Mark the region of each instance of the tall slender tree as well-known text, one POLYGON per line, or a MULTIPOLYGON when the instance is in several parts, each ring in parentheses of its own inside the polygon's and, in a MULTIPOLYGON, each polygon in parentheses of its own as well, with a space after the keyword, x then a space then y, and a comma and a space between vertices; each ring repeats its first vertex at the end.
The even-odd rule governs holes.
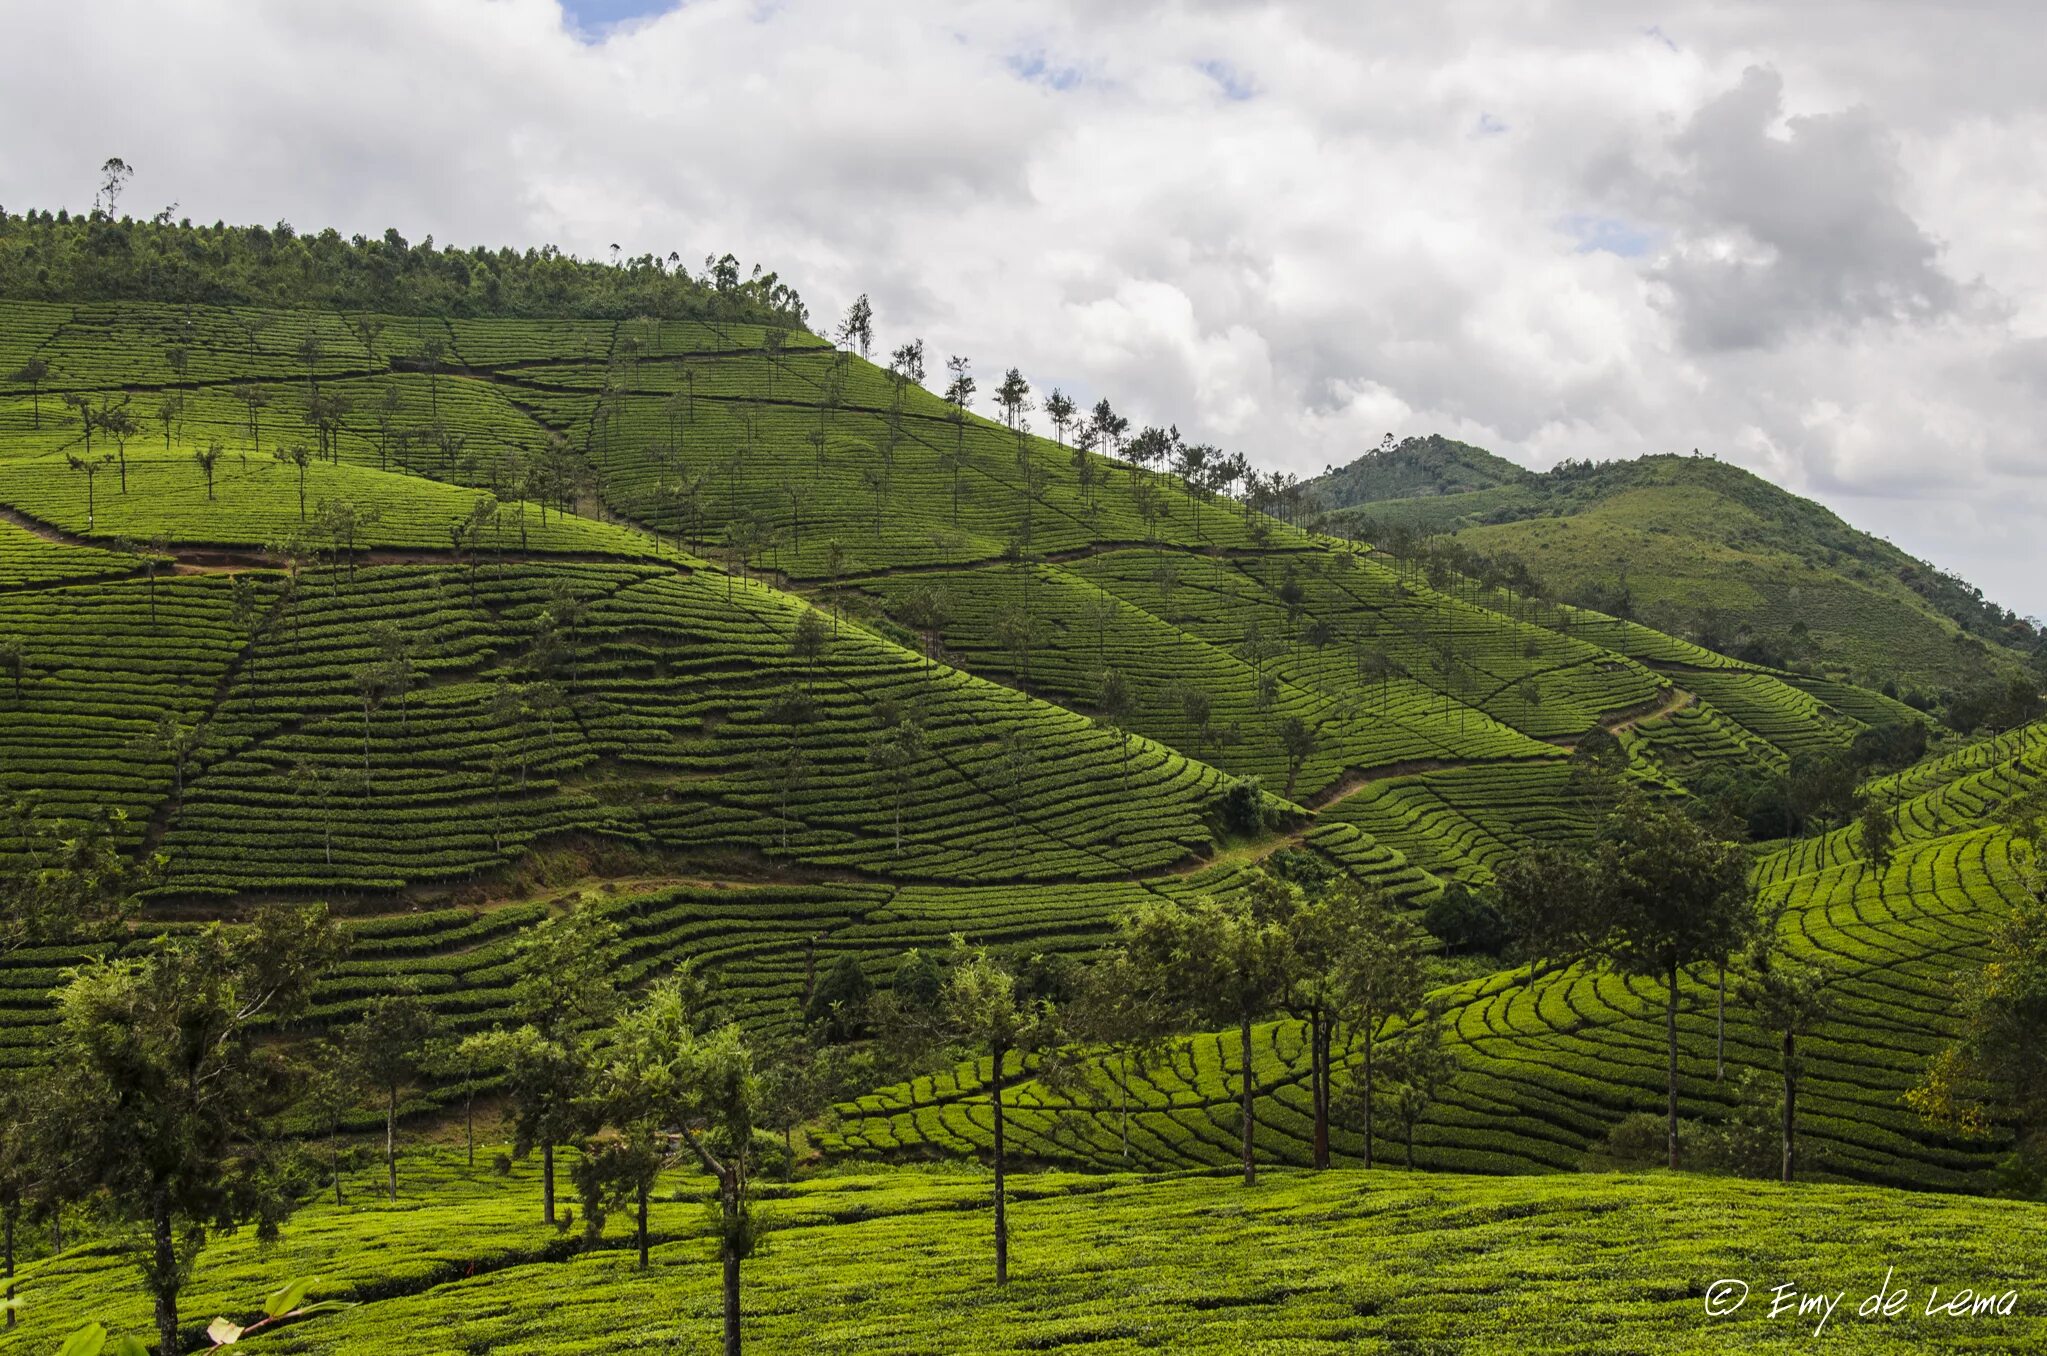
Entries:
POLYGON ((30 389, 32 400, 32 428, 40 431, 40 386, 47 378, 51 370, 47 360, 37 357, 32 357, 10 375, 10 380, 16 384, 26 386, 30 389))
POLYGON ((1035 1050, 1059 1044, 1056 1009, 1046 1000, 1023 991, 1012 971, 983 947, 971 946, 956 936, 941 999, 943 1017, 952 1034, 986 1052, 990 1062, 987 1086, 993 1131, 995 1284, 1002 1287, 1008 1283, 1009 1261, 1007 1206, 1007 1107, 1004 1097, 1012 1057, 1026 1058, 1035 1050))
POLYGON ((602 1033, 619 1006, 613 957, 619 938, 617 926, 589 907, 550 917, 524 934, 516 948, 511 1008, 521 1025, 472 1036, 464 1045, 482 1064, 503 1069, 515 1127, 515 1151, 524 1154, 538 1147, 542 1157, 543 1218, 550 1224, 556 1223, 555 1148, 573 1142, 589 1128, 588 1083, 602 1033))
POLYGON ((1193 1021, 1237 1026, 1240 1046, 1239 1109, 1243 1179, 1246 1186, 1256 1184, 1254 1023, 1276 1010, 1286 995, 1288 942, 1283 925, 1241 901, 1223 902, 1203 895, 1189 903, 1161 901, 1142 905, 1121 920, 1118 939, 1145 1000, 1180 1012, 1193 1021))
POLYGON ((343 1031, 343 1045, 349 1059, 384 1100, 387 1191, 390 1200, 398 1199, 397 1150, 397 1124, 403 1093, 422 1084, 430 1072, 430 1055, 442 1028, 436 1012, 417 992, 401 991, 373 996, 359 1018, 343 1031))
POLYGON ((1680 1167, 1678 1010, 1680 973, 1685 966, 1701 963, 1723 963, 1746 942, 1756 919, 1747 888, 1747 861, 1737 846, 1716 840, 1679 808, 1630 791, 1603 829, 1595 851, 1599 906, 1609 926, 1605 948, 1618 967, 1627 972, 1662 979, 1666 989, 1667 1129, 1670 1168, 1680 1167))

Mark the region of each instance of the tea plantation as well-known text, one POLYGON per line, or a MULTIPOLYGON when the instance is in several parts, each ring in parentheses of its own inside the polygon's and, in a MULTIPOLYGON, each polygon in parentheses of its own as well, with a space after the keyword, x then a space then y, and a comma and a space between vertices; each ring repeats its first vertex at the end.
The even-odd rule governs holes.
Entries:
MULTIPOLYGON (((1215 1176, 1036 1173, 1012 1179, 1015 1276, 1002 1291, 988 1288, 985 1213, 987 1178, 962 1168, 825 1175, 761 1190, 766 1245, 748 1267, 747 1339, 772 1352, 1355 1352, 1360 1351, 1793 1352, 1815 1345, 1866 1353, 2029 1350, 2047 1336, 2037 1278, 2046 1260, 2034 1205, 1840 1186, 1795 1187, 1653 1174, 1531 1179, 1394 1171, 1273 1174, 1253 1193, 1215 1176), (1840 1300, 1830 1320, 1771 1310, 1779 1285, 1840 1300), (1704 1297, 1722 1279, 1744 1281, 1750 1296, 1736 1312, 1709 1318, 1704 1297), (1854 1312, 1878 1289, 1909 1292, 1891 1316, 1854 1312), (1945 1309, 1960 1289, 1994 1297, 1985 1313, 1945 1309)), ((353 1182, 350 1205, 311 1205, 274 1248, 230 1238, 209 1251, 191 1292, 197 1314, 248 1315, 281 1276, 318 1276, 315 1296, 357 1300, 356 1307, 287 1325, 256 1339, 259 1349, 293 1353, 396 1352, 717 1351, 717 1263, 705 1224, 703 1179, 667 1178, 652 1211, 652 1266, 639 1272, 616 1230, 592 1251, 530 1218, 531 1165, 499 1178, 443 1151, 413 1200, 371 1201, 369 1177, 353 1182)), ((44 1311, 29 1310, 8 1350, 48 1350, 65 1328, 50 1311, 91 1314, 115 1332, 146 1328, 147 1308, 124 1291, 121 1260, 83 1249, 32 1270, 44 1311)))
MULTIPOLYGON (((799 1170, 760 1187, 767 1246, 747 1264, 747 1336, 768 1351, 1695 1351, 1794 1349, 1794 1323, 1702 1310, 1713 1279, 1873 1288, 1893 1263, 1916 1283, 2024 1290, 2041 1262, 2036 1205, 1985 1200, 2014 1137, 1937 1130, 1901 1100, 1959 1028, 1954 997, 2033 878, 2013 814, 2047 780, 2047 724, 1931 745, 1922 711, 1837 676, 1734 658, 1633 621, 1312 529, 1286 494, 1168 439, 1060 414, 1034 432, 1021 401, 991 419, 925 389, 921 350, 886 367, 764 317, 489 318, 103 301, 1 303, 0 462, 0 803, 0 866, 29 881, 105 811, 121 860, 163 860, 125 922, 0 949, 0 1071, 46 1068, 61 988, 77 967, 252 920, 266 904, 326 905, 346 947, 269 1039, 292 1049, 415 996, 449 1038, 521 1021, 521 948, 552 919, 604 919, 604 972, 628 993, 692 966, 751 1040, 818 1040, 820 976, 892 997, 907 960, 979 944, 1010 965, 1078 971, 1140 907, 1250 899, 1270 872, 1317 892, 1348 876, 1378 889, 1421 936, 1431 1007, 1387 1019, 1386 1036, 1438 1022, 1453 1070, 1410 1127, 1379 1119, 1366 1174, 1361 1124, 1339 1105, 1332 1172, 1314 1175, 1310 1031, 1274 1007, 1256 1022, 1248 1070, 1236 1034, 1186 1022, 1142 1056, 1080 1044, 1006 1061, 1016 1282, 984 1289, 993 1063, 938 1041, 923 1064, 838 1089, 789 1130, 799 1170), (1832 784, 1834 802, 1793 805, 1747 865, 1791 955, 1824 975, 1833 1004, 1804 1046, 1808 1184, 1787 1190, 1707 1175, 1570 1176, 1664 1096, 1661 984, 1459 937, 1445 920, 1543 847, 1589 855, 1618 797, 1693 808, 1801 796, 1832 784), (1281 1168, 1251 1193, 1210 1175, 1238 1155, 1237 1098, 1251 1082, 1256 1154, 1281 1168), (1856 815, 1873 803, 1895 827, 1879 862, 1856 815)), ((472 1103, 498 1133, 505 1069, 441 1070, 389 1093, 406 1193, 374 1203, 366 1168, 342 1166, 272 1244, 217 1236, 194 1270, 185 1316, 243 1313, 293 1275, 359 1305, 249 1335, 275 1352, 712 1350, 718 1300, 711 1182, 667 1164, 652 1205, 653 1264, 536 1221, 529 1159, 476 1168, 452 1147, 472 1103)), ((149 1328, 120 1230, 85 1217, 68 1242, 21 1239, 21 1320, 0 1351, 47 1351, 82 1322, 149 1328)), ((1677 1021, 1687 1134, 1753 1120, 1778 1047, 1708 966, 1685 970, 1677 1021)), ((1837 1323, 1859 1350, 2018 1349, 2042 1338, 2030 1289, 2017 1316, 1837 1323)), ((385 1127, 383 1106, 336 1113, 341 1139, 385 1127)), ((299 1115, 285 1129, 317 1161, 334 1152, 299 1115)), ((1363 1058, 1354 1033, 1333 1054, 1345 1079, 1363 1058)))

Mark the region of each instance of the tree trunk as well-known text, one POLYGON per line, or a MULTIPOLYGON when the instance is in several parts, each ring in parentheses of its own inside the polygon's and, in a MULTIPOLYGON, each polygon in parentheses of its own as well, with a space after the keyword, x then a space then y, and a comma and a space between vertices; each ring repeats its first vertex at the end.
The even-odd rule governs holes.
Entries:
POLYGON ((1726 999, 1726 966, 1724 960, 1718 964, 1717 975, 1716 1046, 1716 1081, 1725 1081, 1725 1021, 1726 999))
POLYGON ((398 1195, 395 1162, 395 1123, 398 1104, 397 1088, 395 1084, 388 1089, 386 1139, 387 1182, 389 1199, 395 1201, 398 1195))
POLYGON ((556 1222, 553 1144, 547 1143, 542 1145, 542 1182, 544 1201, 544 1221, 552 1226, 556 1222))
POLYGON ((1374 1073, 1375 1022, 1371 1012, 1368 1008, 1363 1015, 1364 1049, 1363 1122, 1364 1166, 1369 1170, 1373 1165, 1374 1073))
POLYGON ((723 1297, 723 1349, 725 1356, 741 1356, 741 1324, 740 1259, 729 1237, 722 1247, 723 1297))
POLYGON ((994 1221, 997 1286, 1005 1286, 1008 1279, 1008 1247, 1006 1213, 1006 1168, 1005 1113, 1003 1100, 1004 1068, 1007 1049, 998 1045, 994 1050, 993 1070, 990 1087, 993 1116, 994 1178, 994 1221))
POLYGON ((1319 1010, 1313 1016, 1311 1024, 1311 1077, 1314 1126, 1313 1141, 1313 1164, 1316 1169, 1327 1169, 1330 1165, 1329 1098, 1331 1033, 1327 1016, 1319 1010))
POLYGON ((465 1136, 468 1167, 473 1168, 475 1163, 475 1149, 473 1127, 473 1082, 465 1088, 465 1136))
POLYGON ((1256 1170, 1253 1129, 1252 1040, 1252 1022, 1246 1015, 1240 1022, 1241 1069, 1241 1096, 1240 1123, 1242 1143, 1243 1184, 1248 1187, 1256 1185, 1256 1170))
POLYGON ((649 1209, 648 1184, 643 1180, 638 1184, 636 1196, 637 1220, 638 1265, 640 1270, 645 1270, 649 1264, 648 1219, 649 1209))
POLYGON ((178 1308, 178 1280, 172 1220, 167 1203, 159 1202, 153 1221, 153 1251, 151 1288, 154 1292, 154 1310, 159 1340, 159 1356, 176 1356, 181 1350, 178 1308))
MULTIPOLYGON (((5 1298, 11 1302, 15 1296, 15 1237, 19 1206, 11 1201, 4 1209, 4 1236, 5 1298)), ((5 1328, 12 1329, 16 1324, 16 1315, 11 1305, 6 1309, 5 1328)))
POLYGON ((1679 1127, 1677 1006, 1678 1002, 1678 966, 1674 958, 1669 964, 1667 976, 1666 1032, 1667 1036, 1667 1126, 1669 1167, 1675 1171, 1680 1165, 1679 1127))
POLYGON ((1128 1062, 1127 1055, 1119 1054, 1118 1065, 1119 1109, 1121 1152, 1122 1159, 1127 1163, 1130 1156, 1128 1062))
POLYGON ((1796 1110, 1797 1078, 1795 1068, 1795 1036, 1788 1029, 1783 1036, 1783 1078, 1784 1082, 1782 1138, 1782 1181, 1788 1184, 1794 1180, 1796 1167, 1796 1110))

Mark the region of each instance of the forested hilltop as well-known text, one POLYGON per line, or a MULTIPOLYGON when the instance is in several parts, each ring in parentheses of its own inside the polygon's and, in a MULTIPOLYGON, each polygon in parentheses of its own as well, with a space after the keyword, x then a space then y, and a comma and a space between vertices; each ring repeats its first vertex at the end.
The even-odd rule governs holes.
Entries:
POLYGON ((502 316, 617 320, 641 316, 748 321, 799 329, 808 322, 802 298, 776 275, 756 266, 749 275, 731 255, 706 259, 698 276, 674 252, 606 262, 578 259, 551 246, 535 249, 437 247, 431 236, 414 245, 392 228, 376 238, 342 236, 331 228, 303 235, 290 226, 195 226, 192 222, 36 211, 11 216, 0 206, 0 298, 50 301, 130 301, 225 307, 304 308, 436 317, 502 316))
POLYGON ((2047 672, 2047 634, 1955 575, 1850 526, 1828 510, 1712 457, 1653 456, 1599 463, 1569 460, 1540 475, 1478 448, 1433 435, 1392 442, 1301 486, 1303 496, 1325 514, 1327 528, 1413 548, 1422 543, 1461 554, 1464 568, 1516 571, 1559 597, 1652 624, 1710 648, 1776 665, 1851 678, 1908 698, 1968 731, 2036 714, 2011 683, 2025 666, 2035 690, 2047 672))
POLYGON ((1813 1210, 1850 1235, 1911 1220, 1914 1258, 1966 1256, 1999 1295, 2044 1261, 2031 1220, 2047 1174, 2046 1008, 2015 977, 2046 973, 2047 733, 2016 657, 1985 721, 1943 720, 1822 664, 1672 635, 1404 526, 1324 531, 1292 484, 1252 459, 897 333, 865 296, 820 335, 773 278, 524 254, 495 274, 527 302, 437 304, 469 254, 112 220, 0 222, 4 269, 61 245, 68 272, 0 291, 0 1207, 16 1326, 0 1350, 129 1351, 85 1327, 183 1352, 225 1335, 279 1352, 716 1348, 843 1350, 1239 1348, 1255 1340, 1497 1347, 1528 1315, 1474 1316, 1460 1297, 1531 1273, 1574 1274, 1618 1239, 1665 1238, 1581 1316, 1545 1287, 1537 1341, 1619 1351, 1774 1335, 1756 1315, 1698 1330, 1701 1251, 1737 1217, 1759 1267, 1810 1258, 1813 1210), (152 293, 130 265, 190 248, 176 291, 152 293), (1104 1303, 1104 1273, 1151 1298, 1104 1303))

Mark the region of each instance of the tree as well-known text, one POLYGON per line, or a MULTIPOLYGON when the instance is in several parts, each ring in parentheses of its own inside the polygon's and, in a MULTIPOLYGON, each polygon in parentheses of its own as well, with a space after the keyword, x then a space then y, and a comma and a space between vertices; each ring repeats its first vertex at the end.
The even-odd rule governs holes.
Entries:
POLYGON ((1583 851, 1540 842, 1525 851, 1510 855, 1495 871, 1493 901, 1529 964, 1528 984, 1534 983, 1538 961, 1544 958, 1568 958, 1592 949, 1602 940, 1596 882, 1583 851))
POLYGON ((260 410, 270 404, 268 395, 263 387, 253 381, 234 384, 229 392, 246 406, 253 452, 260 456, 260 410))
POLYGON ((190 725, 180 722, 174 711, 166 710, 159 714, 157 721, 139 741, 145 751, 170 763, 173 773, 173 796, 175 801, 182 801, 186 768, 194 756, 203 745, 206 731, 203 725, 190 725))
POLYGON ((375 648, 376 656, 371 665, 374 677, 365 676, 365 680, 371 682, 382 697, 396 696, 400 706, 402 731, 409 732, 408 694, 413 681, 412 666, 412 642, 405 629, 391 622, 380 622, 370 628, 369 639, 375 648))
POLYGON ((953 1035, 987 1052, 990 1060, 988 1087, 993 1130, 995 1282, 999 1288, 1008 1282, 1008 1241, 1006 1189, 1007 1158, 1005 1088, 1011 1056, 1027 1057, 1032 1051, 1059 1043, 1056 1012, 1048 1001, 1021 992, 1015 975, 983 947, 970 947, 962 937, 955 937, 941 1000, 942 1020, 953 1035))
POLYGON ((996 391, 996 401, 1003 411, 1005 423, 1011 430, 1016 430, 1021 413, 1029 408, 1030 385, 1017 367, 1010 367, 996 391))
POLYGON ((103 454, 96 460, 67 453, 67 463, 71 469, 84 475, 87 481, 88 497, 87 531, 91 532, 94 528, 96 518, 94 489, 97 474, 114 461, 112 454, 103 454))
POLYGON ((345 1119, 359 1106, 363 1090, 361 1073, 344 1049, 324 1037, 307 1042, 299 1052, 304 1081, 299 1106, 313 1127, 325 1141, 328 1172, 331 1178, 336 1206, 344 1204, 344 1155, 340 1140, 345 1119))
POLYGON ((1316 753, 1317 741, 1315 730, 1298 716, 1289 715, 1282 721, 1279 732, 1280 749, 1286 761, 1288 771, 1284 794, 1291 799, 1298 775, 1304 765, 1316 753))
POLYGON ((208 502, 214 501, 214 485, 215 469, 224 451, 223 444, 217 440, 211 440, 207 447, 194 452, 194 460, 200 468, 205 479, 208 502))
POLYGON ((5 1293, 0 1299, 7 1329, 15 1327, 15 1284, 19 1228, 25 1220, 58 1222, 66 1191, 69 1149, 74 1137, 65 1121, 62 1070, 10 1070, 0 1085, 0 1261, 4 1261, 5 1293))
POLYGON ((1213 700, 1207 692, 1197 687, 1189 686, 1182 689, 1181 696, 1182 712, 1188 724, 1193 729, 1197 753, 1206 748, 1213 734, 1213 700))
POLYGON ((1681 968, 1701 962, 1723 963, 1745 942, 1754 925, 1744 854, 1733 844, 1717 841, 1678 808, 1630 791, 1604 827, 1595 850, 1597 893, 1601 915, 1610 927, 1605 949, 1624 972, 1663 979, 1666 987, 1667 1125, 1670 1167, 1679 1167, 1678 981, 1681 968))
POLYGON ((141 431, 141 425, 127 409, 127 400, 122 404, 101 410, 95 417, 101 432, 115 441, 115 452, 121 466, 121 494, 127 494, 127 441, 141 431))
POLYGON ((883 703, 876 712, 881 728, 869 743, 868 759, 893 807, 893 852, 900 854, 902 846, 903 808, 909 794, 916 784, 917 774, 926 751, 926 742, 922 723, 916 714, 892 703, 883 703))
POLYGON ((30 389, 32 398, 32 428, 40 431, 40 386, 48 377, 50 370, 48 362, 40 358, 33 357, 28 360, 10 376, 10 381, 20 385, 25 385, 30 389))
POLYGON ((515 950, 511 1009, 522 1025, 472 1036, 462 1047, 481 1062, 503 1068, 515 1126, 515 1152, 523 1155, 538 1147, 542 1155, 543 1217, 548 1224, 556 1223, 554 1149, 572 1142, 589 1127, 586 1093, 601 1030, 618 1008, 612 958, 620 935, 616 926, 592 909, 584 908, 550 917, 521 936, 515 950))
POLYGON ((1009 653, 1021 685, 1028 687, 1031 680, 1030 660, 1034 651, 1051 638, 1051 625, 1042 615, 1021 606, 1013 606, 1003 611, 995 621, 994 637, 1009 653))
POLYGON ((1119 670, 1106 669, 1102 673, 1096 703, 1099 721, 1107 725, 1116 732, 1122 747, 1122 785, 1127 791, 1131 740, 1126 728, 1134 707, 1134 701, 1127 681, 1119 670))
POLYGON ((415 992, 380 993, 371 999, 360 1018, 343 1031, 344 1048, 365 1081, 381 1093, 385 1101, 387 1190, 390 1200, 397 1200, 396 1125, 402 1092, 421 1083, 428 1072, 428 1058, 440 1029, 436 1012, 415 992))
POLYGON ((868 1006, 873 996, 873 986, 856 956, 848 953, 840 956, 811 990, 804 1006, 805 1023, 827 1040, 836 1043, 856 1039, 865 1034, 868 1027, 868 1006))
POLYGON ((1121 456, 1123 438, 1129 429, 1129 420, 1115 413, 1108 399, 1104 397, 1095 404, 1091 415, 1092 425, 1098 436, 1109 449, 1111 455, 1121 456))
MULTIPOLYGON (((1063 445, 1067 427, 1072 424, 1077 410, 1075 402, 1055 386, 1044 402, 1043 408, 1053 427, 1056 441, 1063 445)), ((1091 463, 1082 462, 1091 468, 1091 463)))
MULTIPOLYGON (((1068 1034, 1078 1040, 1107 1047, 1115 1059, 1114 1083, 1122 1157, 1130 1159, 1130 1095, 1132 1074, 1144 1072, 1162 1057, 1175 1030, 1176 1011, 1156 998, 1144 993, 1127 951, 1111 948, 1087 967, 1080 989, 1062 1017, 1068 1034)), ((1106 1061, 1065 1061, 1040 1072, 1042 1081, 1064 1090, 1076 1071, 1092 1072, 1106 1067, 1106 1061)))
POLYGON ((1414 1168, 1414 1131, 1426 1109, 1438 1099, 1445 1083, 1453 1076, 1458 1064, 1445 1043, 1444 1009, 1432 1001, 1420 1016, 1413 1020, 1389 1043, 1388 1056, 1378 1069, 1384 1084, 1381 1090, 1401 1128, 1404 1151, 1404 1167, 1414 1168))
POLYGON ((132 168, 121 157, 110 157, 101 167, 102 183, 94 199, 94 213, 102 213, 110 220, 114 218, 117 201, 127 181, 132 175, 132 168))
POLYGON ((386 326, 386 322, 374 315, 364 313, 349 319, 345 322, 364 349, 366 361, 372 368, 378 365, 377 343, 386 326))
MULTIPOLYGON (((315 509, 315 531, 329 542, 335 555, 345 563, 348 583, 354 584, 357 538, 381 521, 381 510, 375 506, 359 507, 347 500, 321 500, 315 509)), ((495 501, 486 495, 471 507, 487 505, 495 512, 495 501)), ((472 512, 472 523, 477 520, 472 512)))
POLYGON ((129 833, 125 810, 105 809, 68 821, 44 813, 35 793, 18 793, 0 802, 0 838, 17 844, 15 852, 0 860, 0 956, 24 946, 44 945, 100 931, 124 919, 137 908, 139 895, 162 881, 167 863, 160 853, 138 858, 124 846, 129 833))
POLYGON ((1875 875, 1882 876, 1891 864, 1897 834, 1894 810, 1880 797, 1875 795, 1859 796, 1860 806, 1857 822, 1857 832, 1865 862, 1875 875))
POLYGON ((1160 901, 1143 904, 1120 920, 1119 943, 1129 958, 1138 996, 1208 1025, 1235 1025, 1240 1035, 1240 1127, 1244 1184, 1255 1185, 1253 1023, 1279 1006, 1286 993, 1288 942, 1283 924, 1240 902, 1224 903, 1203 895, 1190 903, 1160 901))
POLYGON ((168 934, 142 959, 96 961, 82 969, 60 994, 56 1060, 67 1072, 63 1095, 72 1102, 71 1170, 77 1187, 98 1192, 108 1213, 147 1232, 139 1267, 154 1304, 160 1352, 182 1352, 178 1298, 208 1235, 255 1223, 259 1238, 273 1238, 295 1204, 279 1166, 284 1147, 265 1131, 297 1091, 288 1058, 260 1033, 303 1012, 318 974, 340 953, 339 935, 323 909, 269 905, 244 929, 216 923, 198 933, 168 934))
POLYGON ((868 358, 873 338, 873 311, 867 295, 863 293, 849 307, 836 332, 837 343, 850 343, 864 360, 868 358))
POLYGON ((725 1276, 725 1356, 739 1356, 739 1264, 751 1255, 759 1233, 753 1214, 753 1128, 761 1110, 761 1084, 747 1036, 739 1026, 708 1026, 700 989, 685 978, 661 980, 618 1024, 611 1041, 617 1056, 640 1070, 658 1119, 679 1130, 685 1145, 718 1186, 718 1261, 725 1276))
POLYGON ((1777 931, 1778 919, 1765 919, 1750 950, 1748 971, 1738 982, 1738 998, 1753 1010, 1760 1026, 1779 1035, 1781 1045, 1782 1107, 1782 1182, 1789 1183, 1795 1179, 1797 1158, 1797 1098, 1803 1065, 1797 1046, 1798 1039, 1813 1032, 1832 1012, 1823 972, 1792 958, 1784 949, 1777 931))
POLYGON ((765 722, 784 731, 781 751, 764 753, 760 761, 760 768, 777 792, 780 845, 785 850, 789 847, 792 795, 806 783, 809 766, 803 750, 803 732, 818 719, 818 706, 808 690, 791 690, 783 693, 772 701, 763 713, 765 722))
POLYGON ((170 451, 174 429, 181 421, 185 400, 182 394, 173 392, 164 394, 157 405, 157 413, 163 434, 166 454, 170 451))
POLYGON ((307 470, 312 459, 309 450, 302 444, 294 444, 288 448, 279 448, 273 453, 276 460, 294 467, 297 474, 299 520, 304 523, 307 517, 305 486, 307 470))
MULTIPOLYGON (((649 1263, 649 1202, 655 1179, 669 1159, 666 1118, 672 1093, 669 1043, 647 1030, 639 1012, 628 1012, 603 1048, 593 1068, 588 1100, 592 1121, 613 1131, 586 1143, 573 1174, 584 1208, 586 1235, 593 1242, 601 1235, 608 1212, 624 1206, 633 1208, 638 1269, 645 1270, 649 1263)), ((707 990, 687 963, 662 983, 680 992, 692 1036, 701 1030, 708 1005, 707 990)), ((660 1002, 658 991, 644 1002, 660 1002)))
POLYGON ((1350 1083, 1361 1109, 1365 1167, 1374 1166, 1375 1100, 1378 1076, 1376 1058, 1381 1029, 1388 1018, 1410 1014, 1424 994, 1423 942, 1419 929, 1383 894, 1345 877, 1329 889, 1321 904, 1326 919, 1319 923, 1320 941, 1344 1017, 1362 1045, 1362 1070, 1350 1083))

